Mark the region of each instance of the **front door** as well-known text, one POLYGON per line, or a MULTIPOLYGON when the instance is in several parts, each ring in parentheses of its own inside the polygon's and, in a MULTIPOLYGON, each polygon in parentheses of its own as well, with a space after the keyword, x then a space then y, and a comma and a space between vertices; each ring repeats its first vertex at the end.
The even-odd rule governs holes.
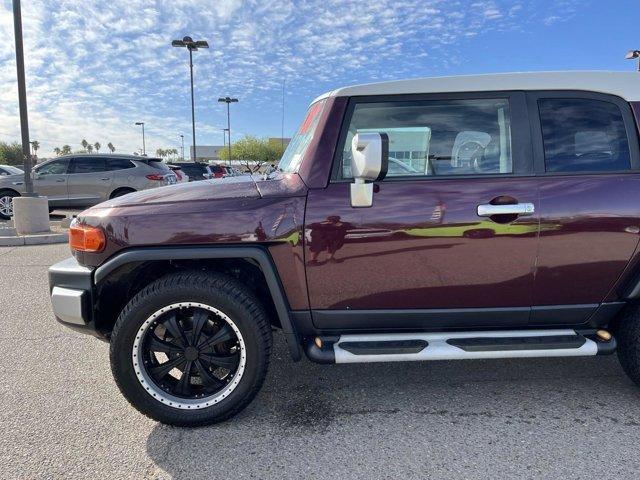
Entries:
POLYGON ((535 178, 526 175, 531 167, 529 127, 523 93, 480 96, 467 95, 416 99, 364 98, 350 104, 334 167, 334 178, 328 188, 309 191, 305 224, 305 258, 310 299, 315 325, 320 328, 419 328, 479 325, 527 324, 530 311, 539 224, 537 212, 538 194, 535 178), (389 170, 385 180, 374 185, 374 205, 369 208, 351 208, 349 195, 351 138, 356 132, 382 131, 389 136, 389 170))
POLYGON ((55 206, 66 202, 68 195, 67 185, 69 160, 68 158, 60 158, 35 167, 34 170, 33 182, 35 192, 39 195, 45 196, 48 198, 50 205, 55 206))

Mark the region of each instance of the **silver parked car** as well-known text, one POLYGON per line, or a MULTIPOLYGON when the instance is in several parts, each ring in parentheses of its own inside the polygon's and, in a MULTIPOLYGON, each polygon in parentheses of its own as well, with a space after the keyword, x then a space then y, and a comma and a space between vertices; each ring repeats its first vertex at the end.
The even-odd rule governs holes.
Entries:
POLYGON ((23 170, 19 169, 18 167, 7 165, 0 165, 0 177, 5 176, 19 174, 23 174, 23 170))
MULTIPOLYGON (((34 189, 39 195, 48 197, 50 208, 72 207, 86 207, 136 191, 176 183, 176 177, 169 167, 159 159, 130 155, 108 154, 76 154, 54 158, 34 167, 33 172, 34 189)), ((25 193, 25 188, 23 174, 0 176, 0 218, 8 219, 13 215, 12 199, 25 193)))

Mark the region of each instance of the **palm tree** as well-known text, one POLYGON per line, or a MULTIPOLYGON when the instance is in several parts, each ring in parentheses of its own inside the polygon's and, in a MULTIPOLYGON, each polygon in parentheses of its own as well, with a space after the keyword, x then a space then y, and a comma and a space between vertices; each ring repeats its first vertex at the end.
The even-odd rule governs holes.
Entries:
POLYGON ((56 147, 53 149, 55 154, 57 155, 55 156, 60 156, 61 154, 61 149, 58 147, 56 147))
POLYGON ((111 152, 112 153, 116 152, 115 151, 115 148, 111 142, 110 141, 107 145, 107 147, 111 152))
POLYGON ((30 142, 34 152, 34 156, 37 156, 37 151, 40 147, 39 143, 37 140, 33 140, 35 141, 30 142))
POLYGON ((67 155, 71 153, 71 146, 67 144, 64 144, 61 150, 62 155, 67 155))
POLYGON ((156 151, 156 155, 161 158, 164 158, 166 155, 166 151, 164 149, 160 148, 159 147, 156 151))
POLYGON ((83 149, 88 150, 88 145, 89 145, 87 141, 85 140, 87 139, 83 139, 81 142, 81 146, 82 144, 83 149))
POLYGON ((94 147, 97 153, 99 153, 100 147, 101 149, 101 144, 98 142, 97 141, 94 145, 94 147))
POLYGON ((88 153, 92 153, 93 149, 93 146, 91 144, 87 144, 86 149, 88 153))

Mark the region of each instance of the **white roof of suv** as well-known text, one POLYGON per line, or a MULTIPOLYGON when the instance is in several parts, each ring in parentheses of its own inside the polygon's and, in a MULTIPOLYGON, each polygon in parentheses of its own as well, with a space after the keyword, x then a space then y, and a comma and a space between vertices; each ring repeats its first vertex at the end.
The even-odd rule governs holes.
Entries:
POLYGON ((317 98, 314 102, 327 97, 435 93, 535 90, 583 90, 615 95, 629 101, 640 101, 640 72, 570 71, 572 72, 546 72, 512 73, 425 78, 402 80, 343 87, 326 93, 317 98))

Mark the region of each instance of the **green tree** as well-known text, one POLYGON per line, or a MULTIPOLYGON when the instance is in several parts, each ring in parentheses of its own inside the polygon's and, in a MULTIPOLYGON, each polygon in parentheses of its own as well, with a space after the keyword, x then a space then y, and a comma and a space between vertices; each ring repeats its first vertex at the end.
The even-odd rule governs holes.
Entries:
POLYGON ((107 148, 111 151, 109 152, 114 153, 116 149, 115 149, 114 145, 110 142, 107 144, 107 148))
POLYGON ((0 164, 20 166, 24 164, 23 158, 22 149, 21 145, 17 142, 15 142, 10 144, 6 142, 0 142, 0 164))
POLYGON ((93 149, 93 145, 89 144, 86 147, 86 149, 88 153, 92 153, 93 149))
POLYGON ((156 151, 156 156, 164 159, 166 156, 166 152, 164 149, 160 148, 159 147, 156 151))
POLYGON ((71 146, 67 144, 64 144, 61 150, 61 154, 63 155, 67 155, 71 153, 72 151, 71 146))
POLYGON ((95 142, 94 147, 97 153, 99 153, 100 147, 101 149, 101 144, 99 142, 95 142))
MULTIPOLYGON (((232 144, 231 153, 232 160, 239 160, 241 164, 248 170, 254 172, 260 169, 266 163, 272 163, 278 160, 282 155, 283 149, 280 143, 269 142, 268 139, 262 139, 252 136, 246 136, 232 144)), ((220 152, 220 158, 225 161, 229 160, 229 153, 227 148, 220 152)))
POLYGON ((61 154, 61 150, 62 152, 61 148, 57 147, 56 146, 53 150, 56 155, 56 156, 60 156, 61 154))
POLYGON ((86 139, 83 139, 81 142, 81 144, 84 150, 88 150, 88 147, 89 145, 86 139))

